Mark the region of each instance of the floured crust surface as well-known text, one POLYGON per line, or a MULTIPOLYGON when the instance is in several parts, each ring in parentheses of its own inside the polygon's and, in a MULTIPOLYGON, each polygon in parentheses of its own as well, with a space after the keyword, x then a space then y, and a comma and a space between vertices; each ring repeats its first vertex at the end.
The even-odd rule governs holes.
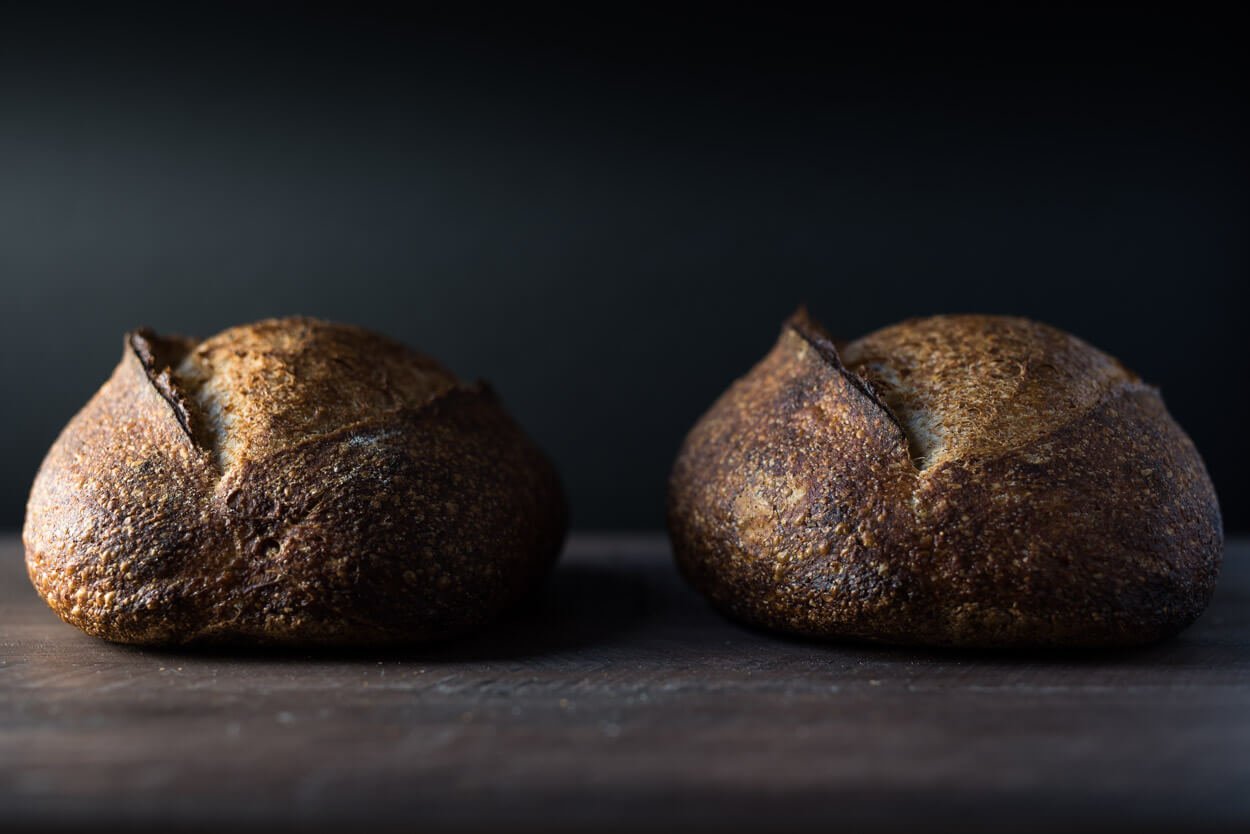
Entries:
POLYGON ((535 587, 555 560, 566 529, 564 499, 553 467, 503 410, 489 388, 463 385, 434 362, 366 330, 296 317, 234 328, 200 343, 140 331, 127 336, 123 358, 112 377, 54 443, 33 485, 24 533, 29 574, 42 597, 68 622, 105 639, 137 644, 226 643, 305 645, 375 644, 441 638, 481 626, 535 587))
POLYGON ((1060 331, 1021 319, 981 316, 940 317, 911 321, 876 332, 838 351, 820 327, 801 313, 788 323, 772 353, 724 394, 689 434, 670 477, 669 524, 676 556, 684 574, 722 610, 755 624, 809 636, 970 647, 1131 645, 1159 639, 1187 625, 1205 608, 1216 580, 1222 548, 1221 520, 1213 488, 1193 444, 1167 413, 1158 394, 1105 354, 1060 331))

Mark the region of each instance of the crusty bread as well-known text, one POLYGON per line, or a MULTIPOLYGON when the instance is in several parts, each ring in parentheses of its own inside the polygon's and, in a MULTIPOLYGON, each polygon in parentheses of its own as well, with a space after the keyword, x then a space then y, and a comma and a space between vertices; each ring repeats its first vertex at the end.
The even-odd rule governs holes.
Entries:
POLYGON ((201 343, 139 331, 127 335, 122 360, 107 383, 61 433, 37 476, 29 502, 24 536, 29 574, 37 590, 64 620, 104 639, 137 644, 230 643, 306 646, 385 643, 441 638, 481 626, 535 587, 556 559, 566 526, 564 500, 554 469, 483 385, 464 385, 435 362, 366 330, 304 318, 288 318, 235 327, 201 343))
POLYGON ((1166 410, 1158 393, 1110 357, 1062 331, 1014 317, 945 316, 902 322, 839 349, 802 310, 787 323, 774 350, 715 403, 687 437, 670 477, 668 520, 676 557, 684 574, 723 611, 753 624, 813 637, 969 647, 1116 646, 1149 642, 1177 632, 1200 614, 1211 596, 1222 553, 1221 519, 1215 494, 1197 450, 1166 410))

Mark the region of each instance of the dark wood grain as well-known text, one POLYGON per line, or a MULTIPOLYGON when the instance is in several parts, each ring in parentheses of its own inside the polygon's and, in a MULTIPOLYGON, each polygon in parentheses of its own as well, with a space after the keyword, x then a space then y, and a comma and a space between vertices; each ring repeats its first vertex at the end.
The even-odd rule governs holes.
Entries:
POLYGON ((663 537, 575 536, 543 599, 493 631, 454 645, 400 654, 236 656, 139 651, 96 641, 57 621, 28 587, 16 539, 0 539, 0 830, 77 830, 130 827, 146 830, 557 830, 692 827, 697 829, 900 830, 915 827, 1029 831, 1085 829, 1246 830, 1250 815, 1250 546, 1232 545, 1213 607, 1194 627, 1172 641, 1137 651, 1024 655, 911 651, 798 642, 742 629, 719 618, 679 582, 663 537))

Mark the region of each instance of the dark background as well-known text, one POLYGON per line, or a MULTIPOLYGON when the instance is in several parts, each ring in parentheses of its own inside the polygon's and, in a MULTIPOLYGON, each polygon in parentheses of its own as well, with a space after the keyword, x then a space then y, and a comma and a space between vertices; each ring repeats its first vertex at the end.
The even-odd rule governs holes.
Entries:
POLYGON ((188 7, 48 7, 0 15, 0 391, 4 391, 0 528, 20 525, 26 491, 45 448, 120 358, 122 332, 137 325, 201 335, 259 317, 299 312, 358 323, 389 333, 443 360, 462 376, 491 379, 517 417, 558 461, 579 527, 653 527, 661 524, 664 476, 684 432, 712 399, 770 347, 782 319, 801 301, 836 334, 849 338, 907 316, 959 310, 1024 314, 1064 327, 1109 351, 1162 388, 1170 408, 1207 458, 1231 531, 1250 529, 1243 291, 1248 277, 1247 73, 1243 29, 1232 20, 1111 8, 1015 11, 1010 17, 905 11, 834 18, 615 14, 592 19, 549 13, 412 16, 380 8, 350 12, 314 7, 220 5, 188 7))

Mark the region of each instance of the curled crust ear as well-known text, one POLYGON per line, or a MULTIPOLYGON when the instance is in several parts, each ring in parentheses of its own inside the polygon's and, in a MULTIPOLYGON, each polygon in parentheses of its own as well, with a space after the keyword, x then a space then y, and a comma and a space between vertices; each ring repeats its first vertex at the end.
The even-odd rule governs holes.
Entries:
POLYGON ((179 337, 162 337, 147 328, 140 328, 126 334, 123 366, 129 366, 133 373, 141 374, 153 393, 159 396, 180 429, 184 441, 199 449, 204 449, 205 445, 197 440, 197 419, 190 399, 181 388, 172 370, 194 346, 194 341, 179 337))
POLYGON ((783 342, 785 332, 791 332, 808 345, 814 353, 851 387, 844 394, 853 397, 857 394, 884 416, 898 430, 898 440, 906 450, 909 444, 906 430, 899 418, 878 394, 868 380, 848 369, 842 361, 834 339, 816 322, 811 318, 805 307, 799 307, 786 322, 783 331, 783 342))

